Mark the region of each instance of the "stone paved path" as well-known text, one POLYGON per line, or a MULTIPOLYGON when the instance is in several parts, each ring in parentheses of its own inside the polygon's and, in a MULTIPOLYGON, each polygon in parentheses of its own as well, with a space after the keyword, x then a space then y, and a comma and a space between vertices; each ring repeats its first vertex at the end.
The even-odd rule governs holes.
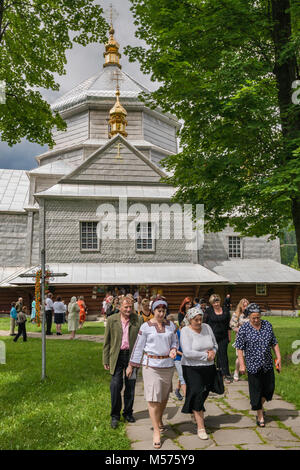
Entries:
MULTIPOLYGON (((76 334, 75 340, 91 341, 101 343, 103 343, 104 339, 104 335, 92 335, 80 334, 76 334)), ((60 336, 58 336, 53 331, 53 335, 49 336, 46 336, 47 340, 53 340, 57 339, 62 340, 70 340, 70 334, 64 334, 60 336)), ((41 338, 43 335, 39 332, 27 332, 27 336, 33 338, 41 338)), ((7 330, 0 330, 0 336, 9 336, 9 331, 7 330)), ((20 337, 18 341, 23 341, 22 337, 20 337)))
MULTIPOLYGON (((196 425, 191 422, 190 415, 181 414, 182 402, 177 399, 173 392, 170 396, 164 416, 164 423, 168 429, 163 433, 161 451, 172 450, 272 450, 294 449, 300 450, 300 412, 296 410, 294 406, 275 394, 272 401, 265 404, 266 416, 266 428, 257 428, 255 419, 256 413, 250 410, 248 392, 248 381, 240 381, 226 386, 225 392, 223 396, 211 394, 206 403, 205 424, 209 439, 204 442, 197 437, 196 425)), ((143 382, 139 376, 136 386, 136 395, 134 407, 134 414, 137 423, 127 425, 127 433, 132 442, 132 450, 153 450, 151 423, 143 393, 143 382)), ((174 381, 174 391, 177 381, 177 377, 174 381)))

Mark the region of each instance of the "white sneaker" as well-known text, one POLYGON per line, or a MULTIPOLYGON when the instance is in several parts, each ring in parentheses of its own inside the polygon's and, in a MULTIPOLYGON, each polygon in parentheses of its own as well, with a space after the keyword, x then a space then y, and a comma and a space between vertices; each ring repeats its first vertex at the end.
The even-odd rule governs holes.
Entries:
POLYGON ((203 440, 207 440, 208 438, 208 436, 205 430, 206 429, 198 429, 197 434, 199 438, 203 440))
POLYGON ((234 373, 233 378, 235 382, 239 381, 239 374, 234 373))

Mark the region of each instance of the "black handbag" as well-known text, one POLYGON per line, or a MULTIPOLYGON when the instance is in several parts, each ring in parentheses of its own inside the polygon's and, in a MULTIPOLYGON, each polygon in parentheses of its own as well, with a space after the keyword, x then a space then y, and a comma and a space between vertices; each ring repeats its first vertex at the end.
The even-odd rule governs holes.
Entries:
POLYGON ((210 391, 217 394, 222 395, 223 395, 225 390, 224 387, 223 375, 221 369, 216 368, 216 366, 213 367, 215 367, 215 371, 214 380, 211 387, 210 391))

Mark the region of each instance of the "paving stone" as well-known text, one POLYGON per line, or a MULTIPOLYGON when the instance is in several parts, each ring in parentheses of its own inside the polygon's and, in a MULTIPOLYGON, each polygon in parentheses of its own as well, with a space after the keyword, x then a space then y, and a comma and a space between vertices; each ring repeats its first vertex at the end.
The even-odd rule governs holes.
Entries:
POLYGON ((222 451, 227 450, 240 450, 236 448, 238 447, 232 446, 234 445, 224 446, 218 446, 214 445, 214 446, 209 447, 205 449, 206 451, 209 450, 215 451, 222 450, 222 451))
POLYGON ((246 445, 242 445, 244 451, 245 450, 280 450, 279 448, 274 446, 275 445, 259 444, 255 444, 257 445, 250 444, 252 445, 244 444, 246 445))
POLYGON ((182 447, 186 450, 191 450, 202 449, 207 448, 214 444, 212 440, 210 438, 207 440, 202 440, 196 435, 186 435, 178 438, 178 441, 182 447))
POLYGON ((205 425, 209 428, 213 428, 217 429, 227 427, 243 428, 254 427, 255 423, 252 419, 247 417, 239 414, 229 415, 221 414, 218 416, 209 416, 205 418, 205 425))
POLYGON ((176 430, 180 433, 178 434, 185 435, 196 434, 197 429, 197 425, 191 421, 190 421, 179 424, 178 422, 176 425, 176 430))
POLYGON ((148 440, 152 442, 153 436, 153 431, 148 426, 144 426, 142 430, 140 426, 136 426, 132 424, 128 424, 127 427, 127 434, 130 440, 135 441, 143 441, 141 442, 148 440))
POLYGON ((274 409, 286 411, 287 410, 292 410, 297 411, 295 406, 294 405, 283 400, 273 400, 269 402, 266 402, 264 405, 265 410, 274 410, 274 409))
POLYGON ((256 434, 254 430, 246 429, 219 429, 213 433, 213 438, 215 442, 219 445, 231 445, 233 442, 235 445, 242 444, 258 444, 262 442, 258 435, 256 434))
POLYGON ((288 448, 300 450, 300 442, 286 441, 272 441, 272 445, 276 447, 277 448, 288 448))
POLYGON ((231 407, 237 410, 249 410, 251 406, 249 400, 245 398, 246 399, 234 399, 228 398, 226 400, 231 407))
POLYGON ((205 418, 212 416, 218 416, 223 413, 220 407, 215 404, 216 403, 206 402, 205 405, 206 410, 205 414, 205 418))
POLYGON ((259 428, 258 431, 263 438, 271 442, 274 441, 295 441, 300 443, 300 440, 291 434, 288 430, 279 428, 278 429, 272 428, 273 429, 263 428, 259 428))

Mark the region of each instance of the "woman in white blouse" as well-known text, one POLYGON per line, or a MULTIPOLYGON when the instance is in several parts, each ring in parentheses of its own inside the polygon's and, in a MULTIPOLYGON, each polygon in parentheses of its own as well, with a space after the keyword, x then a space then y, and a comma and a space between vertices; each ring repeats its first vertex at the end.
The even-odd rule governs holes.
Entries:
POLYGON ((160 434, 164 429, 162 418, 169 396, 172 391, 172 381, 174 370, 174 363, 173 359, 176 357, 178 346, 178 338, 176 332, 176 327, 173 322, 165 320, 165 316, 167 309, 167 301, 160 299, 156 299, 152 304, 151 308, 154 315, 154 318, 143 324, 140 329, 130 360, 126 373, 129 378, 134 368, 143 365, 144 395, 147 402, 150 416, 153 426, 153 447, 158 450, 161 446, 161 441, 160 434))
POLYGON ((208 439, 205 429, 204 422, 204 403, 208 396, 211 386, 214 382, 215 372, 214 360, 218 347, 215 337, 210 326, 202 322, 203 314, 202 310, 198 308, 193 308, 188 310, 185 319, 188 325, 182 328, 180 342, 183 354, 181 362, 183 371, 183 376, 186 383, 187 390, 186 392, 185 403, 182 409, 182 413, 193 413, 197 424, 197 434, 200 439, 208 439))

